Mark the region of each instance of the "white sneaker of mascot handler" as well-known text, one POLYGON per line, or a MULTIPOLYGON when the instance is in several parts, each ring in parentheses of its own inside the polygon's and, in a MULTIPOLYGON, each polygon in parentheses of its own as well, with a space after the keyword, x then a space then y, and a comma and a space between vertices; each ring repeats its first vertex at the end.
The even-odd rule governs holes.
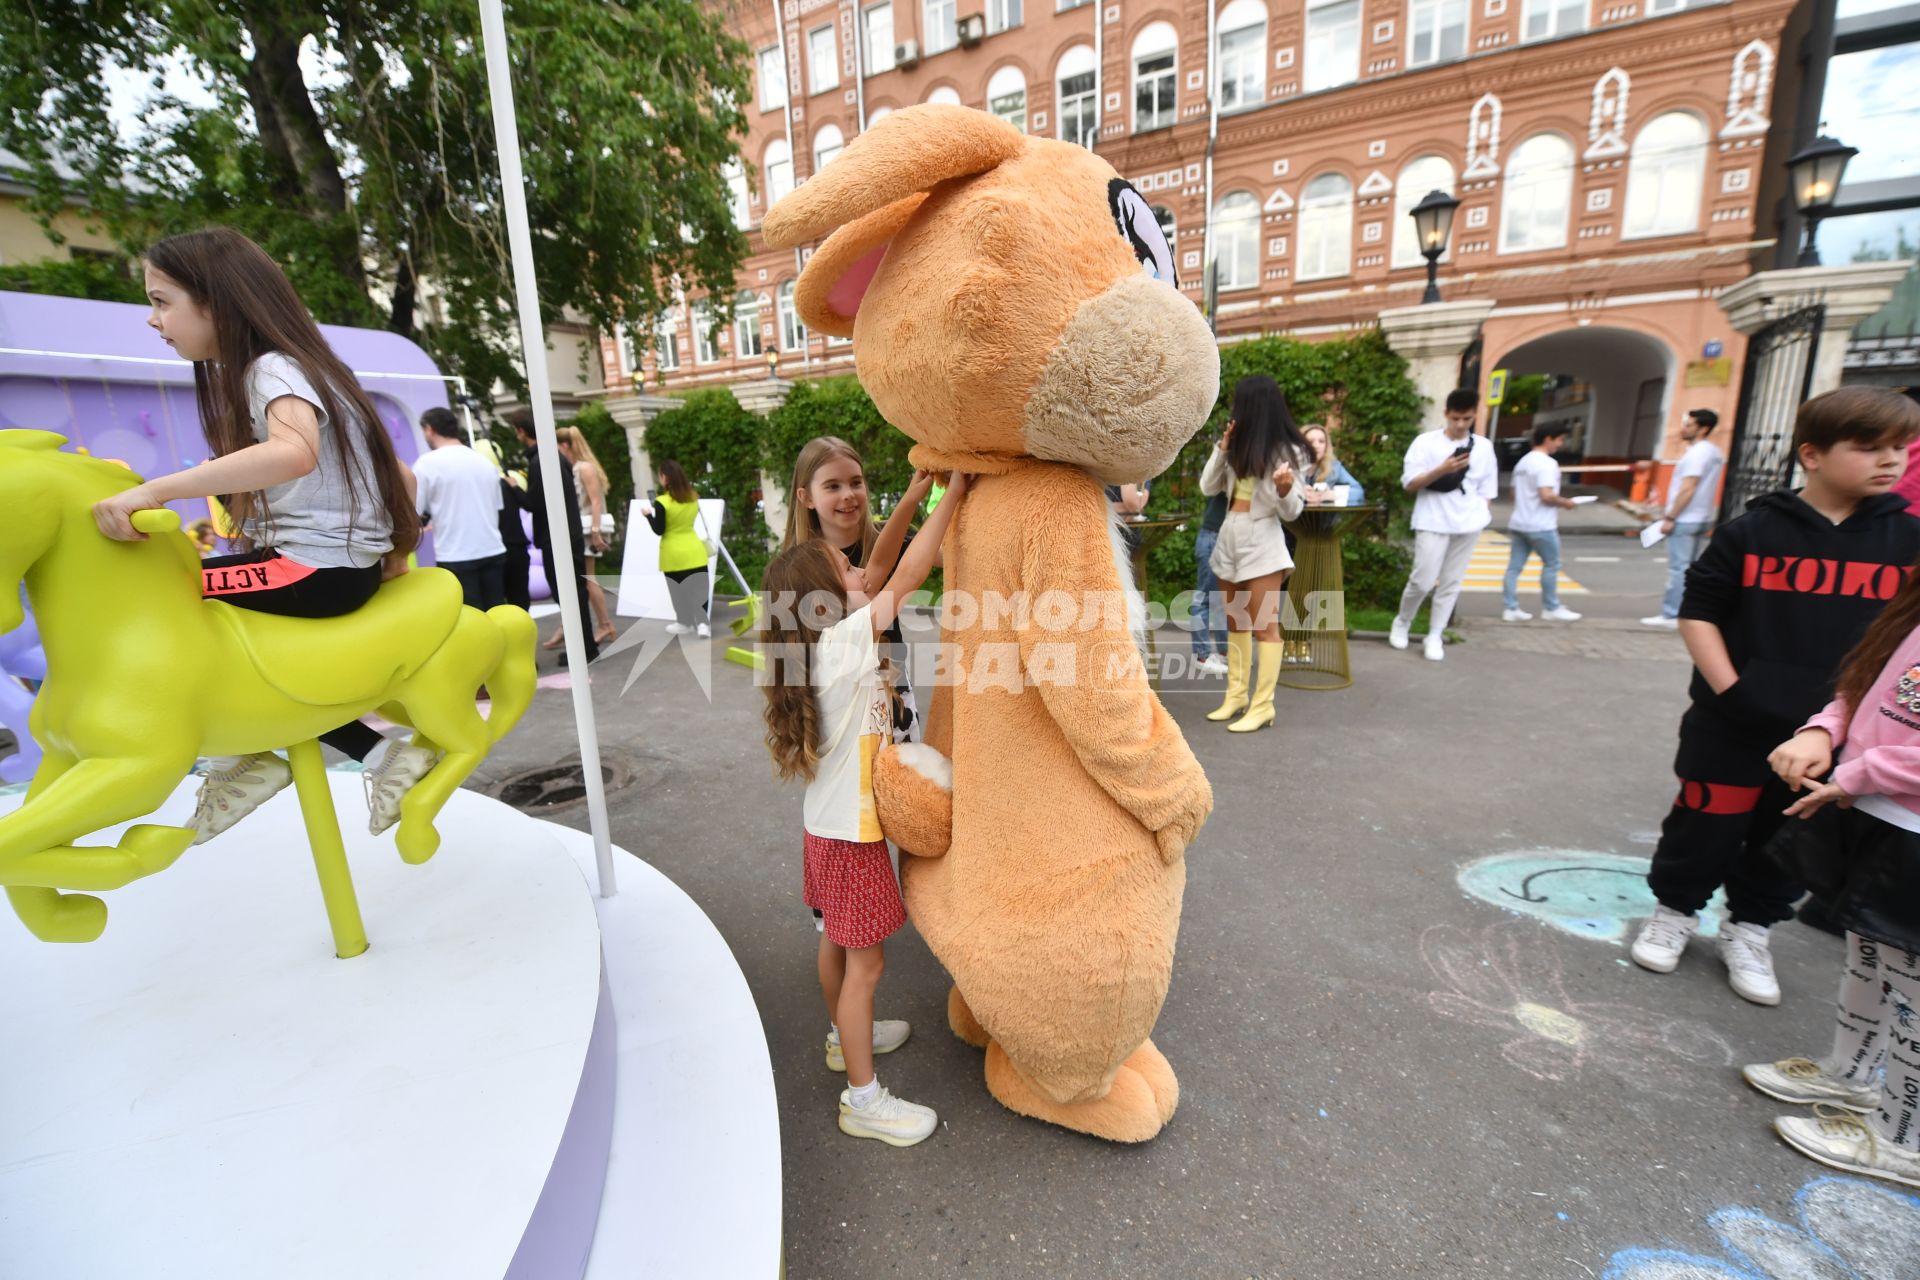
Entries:
POLYGON ((902 881, 909 916, 954 979, 948 1019, 959 1036, 985 1048, 988 1089, 1011 1110, 1117 1141, 1151 1139, 1175 1111, 1179 1085, 1149 1036, 1167 991, 1184 883, 1184 849, 1211 810, 1211 789, 1179 730, 1147 685, 1124 610, 1107 607, 1133 585, 1111 543, 1103 483, 1132 483, 1161 473, 1207 419, 1219 391, 1218 351, 1198 310, 1174 289, 1172 254, 1145 200, 1086 148, 1025 135, 985 112, 929 103, 891 114, 769 213, 763 229, 770 246, 789 247, 826 237, 800 277, 795 301, 809 327, 854 339, 858 373, 882 414, 915 440, 914 465, 977 476, 946 536, 944 588, 958 599, 1064 599, 1075 616, 1043 625, 1038 607, 1022 623, 974 609, 941 634, 952 673, 934 689, 926 740, 952 761, 953 786, 932 777, 923 751, 886 751, 873 776, 881 825, 903 850, 902 881))

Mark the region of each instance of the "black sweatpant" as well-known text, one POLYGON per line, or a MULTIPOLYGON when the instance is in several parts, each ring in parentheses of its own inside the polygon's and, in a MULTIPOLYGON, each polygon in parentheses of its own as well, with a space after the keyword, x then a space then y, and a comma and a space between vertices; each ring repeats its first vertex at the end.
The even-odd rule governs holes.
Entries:
POLYGON ((464 604, 483 611, 507 602, 504 581, 505 553, 495 556, 456 561, 441 561, 438 566, 454 574, 461 584, 464 604))
MULTIPOLYGON (((268 548, 250 552, 202 559, 203 597, 220 600, 236 607, 269 614, 305 618, 337 617, 354 611, 371 599, 382 582, 382 569, 378 564, 365 568, 317 568, 298 565, 268 548)), ((382 740, 381 734, 357 720, 320 735, 320 740, 354 759, 363 760, 382 740)))
POLYGON ((1803 887, 1761 852, 1777 831, 1794 796, 1767 765, 1767 756, 1792 732, 1735 726, 1695 705, 1682 718, 1675 767, 1681 790, 1663 824, 1647 881, 1656 898, 1671 909, 1692 915, 1705 906, 1715 889, 1725 885, 1730 918, 1735 922, 1766 926, 1792 918, 1803 887))
POLYGON ((504 602, 525 609, 531 608, 530 585, 531 559, 527 544, 521 543, 517 545, 509 544, 504 554, 502 573, 503 580, 504 602))

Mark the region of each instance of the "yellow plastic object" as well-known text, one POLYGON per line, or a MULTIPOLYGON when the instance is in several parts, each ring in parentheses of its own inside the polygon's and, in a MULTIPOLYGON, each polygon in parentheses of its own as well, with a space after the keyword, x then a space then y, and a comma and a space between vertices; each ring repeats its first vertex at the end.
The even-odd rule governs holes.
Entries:
POLYGON ((59 451, 63 438, 50 432, 6 430, 0 438, 0 632, 23 618, 14 584, 24 581, 47 654, 48 674, 35 705, 31 730, 46 753, 20 809, 0 820, 0 882, 20 919, 43 941, 85 942, 100 936, 108 911, 96 893, 163 870, 186 851, 194 834, 187 828, 147 824, 131 826, 115 846, 83 847, 73 841, 158 808, 202 754, 224 757, 287 748, 338 955, 356 955, 367 946, 315 739, 320 733, 372 712, 414 728, 413 742, 445 753, 404 799, 396 840, 403 860, 423 863, 439 846, 433 820, 448 798, 527 709, 534 689, 534 622, 524 610, 504 605, 483 613, 463 606, 458 581, 441 569, 421 569, 393 579, 356 613, 335 619, 301 620, 254 613, 200 597, 199 558, 170 510, 141 511, 133 522, 149 539, 125 544, 101 536, 90 512, 95 502, 140 482, 123 467, 59 451), (493 698, 490 719, 477 713, 474 694, 484 682, 493 698))

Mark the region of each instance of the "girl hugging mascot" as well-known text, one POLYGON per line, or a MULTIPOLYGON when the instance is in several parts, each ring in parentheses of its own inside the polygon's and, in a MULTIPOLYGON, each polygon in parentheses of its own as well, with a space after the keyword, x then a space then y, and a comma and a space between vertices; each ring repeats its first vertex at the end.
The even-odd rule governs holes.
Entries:
POLYGON ((797 307, 810 328, 854 339, 859 376, 882 414, 914 440, 915 466, 976 476, 943 541, 945 591, 972 598, 949 615, 941 639, 958 663, 934 690, 925 744, 890 748, 875 765, 876 806, 885 832, 900 848, 907 912, 953 979, 948 1018, 956 1035, 985 1050, 988 1090, 1011 1110, 1115 1141, 1149 1140, 1175 1112, 1179 1086, 1166 1059, 1148 1038, 1167 992, 1184 884, 1183 852, 1211 810, 1211 788, 1180 731, 1149 688, 1123 602, 1139 605, 1101 486, 1159 474, 1206 419, 1218 394, 1218 354, 1204 318, 1173 286, 1172 252, 1143 198, 1086 148, 1022 134, 984 111, 924 104, 892 114, 770 211, 763 229, 770 246, 820 243, 797 284, 797 307))

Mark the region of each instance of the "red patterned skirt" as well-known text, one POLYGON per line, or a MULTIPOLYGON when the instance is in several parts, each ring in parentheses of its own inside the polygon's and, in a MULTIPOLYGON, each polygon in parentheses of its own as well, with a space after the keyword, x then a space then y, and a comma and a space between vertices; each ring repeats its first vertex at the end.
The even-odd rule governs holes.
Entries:
POLYGON ((822 914, 826 938, 844 948, 856 950, 876 945, 898 930, 907 920, 886 841, 854 842, 803 834, 803 901, 822 914))

